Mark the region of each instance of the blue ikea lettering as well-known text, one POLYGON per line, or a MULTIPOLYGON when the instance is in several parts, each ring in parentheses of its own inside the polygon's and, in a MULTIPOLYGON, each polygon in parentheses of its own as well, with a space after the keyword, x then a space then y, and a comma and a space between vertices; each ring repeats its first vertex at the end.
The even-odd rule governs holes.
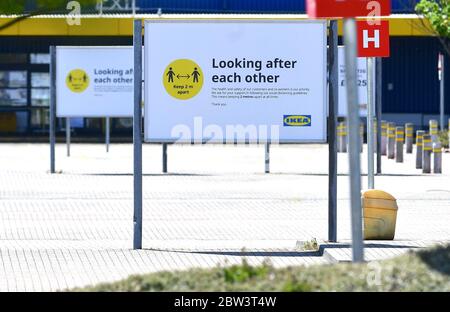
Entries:
POLYGON ((283 118, 283 122, 284 126, 293 127, 310 127, 311 125, 311 115, 284 115, 283 118))

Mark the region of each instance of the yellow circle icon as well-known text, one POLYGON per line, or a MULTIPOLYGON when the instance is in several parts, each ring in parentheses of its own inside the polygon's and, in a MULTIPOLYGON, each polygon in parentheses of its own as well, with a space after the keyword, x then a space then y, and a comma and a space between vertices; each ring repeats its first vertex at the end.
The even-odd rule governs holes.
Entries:
POLYGON ((163 83, 168 94, 177 99, 184 100, 188 100, 195 96, 201 91, 203 84, 203 73, 200 67, 194 61, 187 59, 179 59, 170 63, 166 68, 163 75, 163 83))
POLYGON ((80 69, 75 69, 71 71, 70 71, 66 78, 66 84, 67 86, 71 91, 76 93, 80 93, 84 91, 88 88, 89 84, 89 77, 85 71, 80 69))

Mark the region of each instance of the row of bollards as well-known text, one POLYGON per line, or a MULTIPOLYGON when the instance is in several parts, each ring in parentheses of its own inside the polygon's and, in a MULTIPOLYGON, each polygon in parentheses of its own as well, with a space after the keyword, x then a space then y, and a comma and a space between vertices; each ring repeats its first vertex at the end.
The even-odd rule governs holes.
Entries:
MULTIPOLYGON (((431 173, 433 168, 433 173, 442 173, 442 146, 439 140, 438 131, 438 122, 435 120, 430 120, 429 125, 429 133, 420 129, 416 133, 416 169, 422 169, 422 173, 431 173)), ((402 163, 404 159, 403 153, 404 149, 404 145, 406 145, 406 153, 409 154, 413 153, 414 126, 410 123, 405 124, 405 127, 395 127, 395 123, 389 122, 387 125, 387 153, 389 159, 395 159, 397 163, 402 163), (395 137, 395 148, 394 146, 393 137, 395 137)))
MULTIPOLYGON (((442 173, 442 145, 439 140, 438 129, 439 124, 437 120, 430 120, 429 125, 429 132, 418 130, 416 133, 416 169, 422 169, 422 173, 431 173, 433 166, 433 173, 442 173)), ((413 154, 414 136, 414 125, 411 123, 406 123, 405 126, 398 126, 393 122, 388 122, 383 120, 381 123, 381 155, 387 156, 389 160, 394 158, 397 163, 404 163, 404 151, 408 154, 413 154)), ((337 126, 337 148, 339 153, 347 153, 347 125, 346 121, 340 121, 337 126)), ((364 123, 360 125, 361 148, 363 146, 364 140, 364 123)), ((450 134, 450 118, 449 120, 449 136, 450 134)))

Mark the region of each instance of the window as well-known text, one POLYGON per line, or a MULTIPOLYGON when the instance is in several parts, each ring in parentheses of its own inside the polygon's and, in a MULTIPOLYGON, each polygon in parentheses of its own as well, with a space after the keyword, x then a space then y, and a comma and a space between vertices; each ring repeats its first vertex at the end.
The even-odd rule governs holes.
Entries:
POLYGON ((27 104, 27 89, 25 88, 23 89, 0 89, 0 105, 7 106, 26 106, 27 104))
POLYGON ((0 112, 0 133, 25 133, 27 130, 27 125, 28 113, 23 111, 11 112, 0 112))
POLYGON ((31 126, 35 129, 45 129, 48 127, 49 123, 49 110, 47 109, 39 109, 35 110, 31 110, 31 126))
POLYGON ((31 87, 32 85, 31 94, 31 106, 41 106, 48 107, 50 99, 50 92, 49 88, 50 82, 50 77, 49 73, 45 72, 32 72, 31 75, 31 87))
POLYGON ((0 116, 4 126, 0 128, 0 134, 7 133, 44 133, 48 131, 48 120, 50 96, 50 78, 49 71, 50 55, 47 53, 32 53, 28 54, 14 53, 0 53, 0 116))
POLYGON ((31 102, 32 106, 41 106, 48 107, 50 104, 50 90, 48 89, 35 89, 34 87, 31 91, 31 102))
POLYGON ((50 86, 50 77, 49 73, 45 72, 33 72, 31 76, 31 83, 32 87, 44 87, 49 88, 50 86))
POLYGON ((9 106, 27 106, 27 71, 0 71, 0 105, 9 106))
POLYGON ((30 55, 30 60, 31 64, 50 64, 50 54, 40 53, 33 53, 31 54, 30 55))
POLYGON ((0 88, 13 88, 26 87, 27 85, 27 72, 25 71, 0 71, 0 88))

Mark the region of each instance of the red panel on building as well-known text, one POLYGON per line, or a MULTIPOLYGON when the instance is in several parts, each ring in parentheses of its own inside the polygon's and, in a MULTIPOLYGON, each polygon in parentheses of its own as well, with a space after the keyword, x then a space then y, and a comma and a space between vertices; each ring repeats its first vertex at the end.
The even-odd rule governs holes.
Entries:
POLYGON ((359 16, 362 17, 366 16, 375 9, 378 9, 380 13, 378 16, 386 16, 390 15, 391 9, 391 5, 390 0, 306 0, 307 13, 309 17, 316 18, 322 18, 355 17, 359 16))

